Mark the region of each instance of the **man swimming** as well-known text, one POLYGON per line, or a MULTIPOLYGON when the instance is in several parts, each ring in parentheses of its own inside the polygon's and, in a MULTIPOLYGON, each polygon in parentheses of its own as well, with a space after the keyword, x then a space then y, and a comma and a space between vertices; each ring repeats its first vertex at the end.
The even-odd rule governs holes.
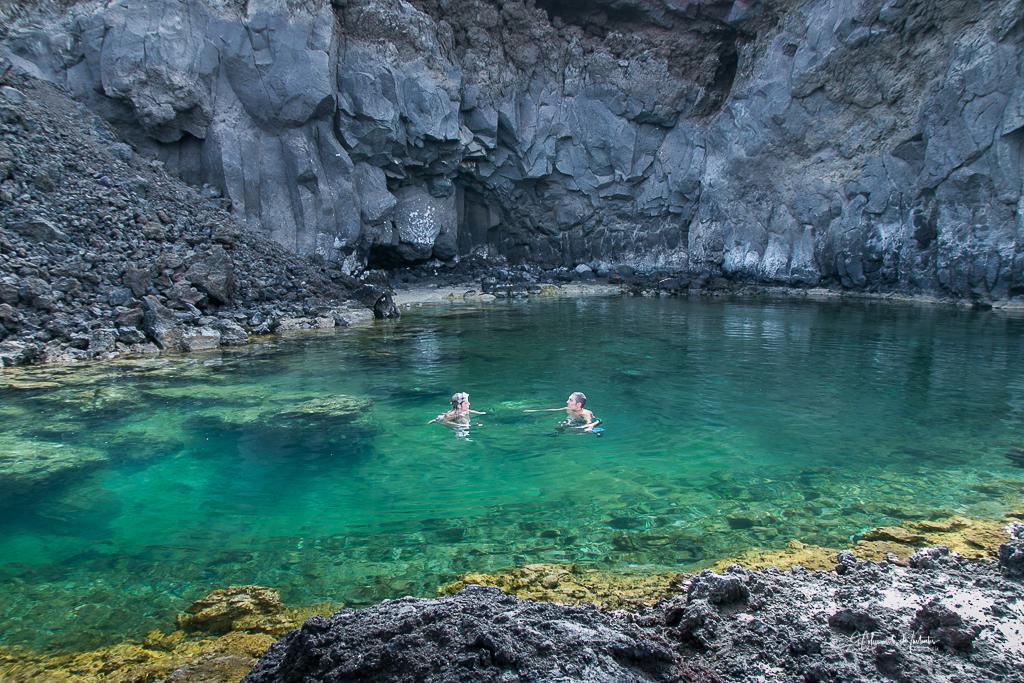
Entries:
POLYGON ((568 414, 562 426, 589 432, 602 422, 599 418, 594 417, 593 412, 585 408, 587 397, 583 392, 576 391, 569 395, 564 408, 538 409, 528 409, 523 411, 528 413, 537 412, 559 412, 564 411, 568 414))
POLYGON ((437 416, 427 422, 427 424, 438 423, 455 428, 466 428, 470 426, 470 415, 486 415, 486 412, 472 410, 468 393, 464 392, 457 392, 450 398, 452 409, 437 416))

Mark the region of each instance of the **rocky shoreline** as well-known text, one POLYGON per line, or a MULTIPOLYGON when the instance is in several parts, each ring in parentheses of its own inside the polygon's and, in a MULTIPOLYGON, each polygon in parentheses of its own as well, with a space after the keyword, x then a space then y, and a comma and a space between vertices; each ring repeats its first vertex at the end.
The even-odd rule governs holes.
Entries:
POLYGON ((1024 528, 1017 513, 997 522, 955 517, 871 530, 851 549, 836 550, 793 543, 782 551, 754 551, 696 574, 613 574, 574 566, 531 565, 489 575, 472 573, 438 590, 444 597, 389 600, 367 609, 335 611, 330 604, 294 609, 283 604, 276 590, 256 586, 238 586, 212 591, 179 616, 173 632, 154 631, 141 640, 81 653, 50 655, 9 648, 0 649, 0 678, 13 681, 235 681, 248 673, 245 681, 340 680, 476 681, 541 680, 557 672, 561 680, 689 681, 865 681, 1024 680, 1024 528))

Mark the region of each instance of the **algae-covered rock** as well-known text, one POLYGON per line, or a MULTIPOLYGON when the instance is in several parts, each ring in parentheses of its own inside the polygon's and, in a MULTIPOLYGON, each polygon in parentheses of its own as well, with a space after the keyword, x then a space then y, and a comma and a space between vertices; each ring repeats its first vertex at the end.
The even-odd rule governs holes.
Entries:
POLYGON ((536 296, 547 297, 554 297, 558 295, 559 291, 557 287, 553 285, 548 284, 546 285, 541 285, 538 292, 537 291, 536 296))
POLYGON ((164 399, 219 402, 228 402, 239 401, 248 402, 257 401, 269 396, 271 389, 265 386, 242 383, 226 384, 213 381, 199 382, 166 386, 147 387, 143 389, 145 394, 164 399))
POLYGON ((565 604, 578 604, 591 603, 610 608, 621 608, 643 604, 651 604, 671 594, 671 584, 677 573, 637 574, 617 574, 585 569, 573 564, 530 564, 493 573, 470 573, 463 575, 456 581, 441 587, 438 593, 451 595, 472 584, 497 587, 506 593, 520 598, 565 604))
POLYGON ((1005 523, 995 520, 981 520, 954 516, 947 518, 908 523, 900 527, 885 527, 866 532, 854 548, 858 557, 877 561, 883 559, 890 553, 905 561, 918 548, 928 546, 944 546, 964 557, 971 559, 992 559, 996 555, 999 545, 1006 540, 1005 523))
POLYGON ((278 420, 311 420, 352 421, 365 414, 371 405, 371 400, 361 397, 342 395, 325 396, 309 391, 283 391, 273 386, 264 384, 225 384, 205 382, 164 387, 146 388, 145 393, 154 397, 179 401, 199 402, 209 404, 192 410, 194 415, 217 419, 229 425, 242 426, 254 423, 278 420))
MULTIPOLYGON (((313 616, 329 614, 336 608, 331 604, 321 604, 297 608, 284 606, 276 589, 252 585, 248 586, 231 586, 213 591, 191 605, 185 613, 177 616, 177 626, 185 632, 202 632, 214 634, 232 633, 281 635, 295 628, 305 620, 313 616)), ((176 638, 174 633, 166 638, 176 638)), ((166 641, 158 644, 166 647, 166 641)))
POLYGON ((830 570, 835 566, 837 553, 835 549, 806 544, 798 541, 792 541, 783 549, 751 549, 738 556, 716 562, 709 568, 715 572, 724 571, 729 565, 735 564, 748 569, 764 569, 772 567, 780 569, 788 569, 798 566, 811 570, 825 571, 830 570))
POLYGON ((156 632, 148 635, 144 644, 122 643, 86 652, 57 655, 51 655, 24 650, 0 649, 0 679, 6 682, 31 683, 42 681, 57 683, 136 683, 144 681, 162 681, 168 683, 235 683, 247 674, 259 657, 275 640, 274 636, 266 634, 229 633, 218 638, 207 637, 197 640, 184 640, 156 632), (172 648, 154 647, 154 640, 166 641, 169 637, 177 642, 172 648))
POLYGON ((325 604, 296 608, 283 605, 276 590, 257 586, 236 586, 214 591, 191 606, 189 613, 179 617, 179 623, 198 627, 191 631, 179 630, 169 633, 154 629, 140 642, 127 641, 89 651, 60 654, 41 653, 23 648, 0 648, 0 682, 34 683, 41 681, 60 683, 134 683, 156 681, 171 683, 236 683, 250 671, 258 659, 280 636, 298 627, 308 618, 332 614, 337 607, 325 604), (226 623, 227 631, 219 633, 226 623))
MULTIPOLYGON (((916 550, 928 546, 944 546, 959 555, 969 559, 992 559, 1007 536, 1004 522, 954 516, 946 518, 908 523, 904 525, 880 527, 867 531, 853 547, 856 557, 865 560, 880 561, 893 557, 905 563, 916 550)), ((835 566, 837 549, 805 544, 794 540, 782 549, 753 548, 735 557, 723 559, 710 566, 713 571, 720 571, 732 563, 748 569, 762 569, 773 567, 784 570, 798 565, 811 570, 829 571, 835 566)))
POLYGON ((222 634, 232 630, 236 621, 246 617, 276 615, 285 608, 276 589, 250 585, 251 586, 230 586, 225 589, 217 589, 192 604, 184 614, 178 616, 177 621, 178 627, 186 631, 203 631, 216 634, 222 634))
POLYGON ((905 527, 888 526, 873 529, 864 534, 863 540, 869 542, 888 542, 910 546, 926 543, 925 537, 914 533, 905 527))

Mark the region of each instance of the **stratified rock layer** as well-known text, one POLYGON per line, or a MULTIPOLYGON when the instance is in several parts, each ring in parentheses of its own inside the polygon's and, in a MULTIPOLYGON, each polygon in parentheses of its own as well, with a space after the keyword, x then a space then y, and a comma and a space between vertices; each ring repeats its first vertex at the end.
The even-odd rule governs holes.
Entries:
MULTIPOLYGON (((1024 77, 1018 72, 1024 35, 1021 2, 798 0, 598 0, 586 3, 549 0, 373 0, 229 3, 218 0, 123 0, 116 3, 80 2, 64 17, 12 29, 5 42, 17 67, 63 84, 114 123, 131 143, 192 183, 212 185, 229 197, 236 216, 300 254, 320 254, 351 269, 367 264, 392 265, 481 251, 548 266, 607 261, 687 272, 692 276, 1004 300, 1024 293, 1024 255, 1020 214, 1024 77)), ((228 281, 203 278, 208 297, 219 297, 228 281)), ((35 223, 17 227, 26 234, 51 234, 50 227, 35 223)))

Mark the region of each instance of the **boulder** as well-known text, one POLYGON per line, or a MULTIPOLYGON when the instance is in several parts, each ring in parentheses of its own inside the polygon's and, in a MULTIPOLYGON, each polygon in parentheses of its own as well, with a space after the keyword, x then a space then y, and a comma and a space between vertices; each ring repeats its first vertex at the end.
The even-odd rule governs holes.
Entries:
POLYGON ((881 627, 881 623, 877 617, 864 609, 855 609, 843 608, 832 614, 828 620, 829 626, 845 633, 864 633, 878 631, 881 627))
POLYGON ((375 313, 372 309, 366 308, 344 308, 342 309, 335 309, 332 313, 334 317, 336 325, 340 327, 348 327, 353 325, 371 322, 375 317, 375 313))
POLYGON ((133 297, 133 292, 131 289, 123 287, 116 287, 111 289, 108 295, 108 303, 113 306, 124 306, 130 303, 133 297))
POLYGON ((119 335, 117 330, 112 328, 100 328, 90 331, 88 339, 88 349, 91 354, 98 355, 113 352, 119 335))
POLYGON ((220 333, 221 337, 220 343, 223 345, 238 345, 247 343, 248 339, 248 334, 241 326, 232 321, 222 321, 217 322, 216 326, 220 333))
POLYGON ((28 364, 33 362, 39 357, 39 348, 35 345, 23 342, 13 341, 4 341, 0 343, 0 366, 8 367, 28 364))
POLYGON ((182 348, 183 342, 183 330, 172 310, 163 305, 156 296, 149 295, 142 298, 143 317, 142 329, 153 342, 162 350, 178 350, 182 348))
POLYGON ((301 330, 313 329, 314 325, 313 319, 304 317, 283 317, 276 320, 272 326, 274 331, 278 333, 301 330))
POLYGON ((185 279, 216 302, 222 304, 230 303, 233 297, 235 286, 235 267, 232 259, 225 249, 218 245, 206 252, 191 259, 185 274, 185 279))
POLYGON ((37 242, 53 242, 66 241, 69 237, 49 221, 42 218, 38 217, 23 221, 12 221, 7 223, 6 228, 30 240, 37 242))
POLYGON ((401 313, 394 301, 390 289, 374 282, 365 282, 353 292, 353 297, 372 311, 375 318, 382 319, 399 318, 401 313))
POLYGON ((184 349, 191 352, 203 350, 215 349, 219 347, 221 342, 221 333, 213 327, 203 326, 205 327, 194 328, 188 329, 183 332, 181 342, 184 349))
POLYGON ((121 280, 130 290, 134 297, 142 297, 147 293, 152 283, 154 275, 153 270, 148 267, 142 267, 130 266, 126 268, 121 280))
POLYGON ((455 243, 457 239, 457 219, 454 195, 439 198, 434 196, 424 187, 410 186, 396 190, 397 203, 394 209, 395 234, 392 242, 389 246, 390 252, 403 261, 425 260, 433 256, 445 259, 455 256, 455 243))

